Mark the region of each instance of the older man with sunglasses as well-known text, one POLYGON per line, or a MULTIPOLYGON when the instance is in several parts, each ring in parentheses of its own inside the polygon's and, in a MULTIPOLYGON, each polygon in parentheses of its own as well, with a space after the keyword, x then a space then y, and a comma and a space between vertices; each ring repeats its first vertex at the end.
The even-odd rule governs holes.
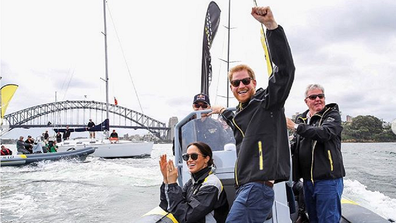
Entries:
POLYGON ((297 116, 294 122, 290 119, 287 119, 287 127, 295 132, 292 146, 293 156, 294 178, 297 179, 303 178, 304 182, 305 204, 308 214, 310 223, 319 222, 339 222, 341 217, 341 197, 344 186, 343 179, 345 172, 341 150, 341 134, 342 130, 340 113, 337 104, 333 103, 325 105, 325 99, 324 88, 318 84, 311 84, 307 86, 304 100, 308 107, 308 110, 297 116))
POLYGON ((303 186, 304 188, 306 209, 311 223, 319 222, 323 223, 332 222, 339 222, 341 217, 341 197, 343 190, 343 179, 345 172, 341 150, 341 134, 342 130, 340 113, 337 104, 333 103, 326 105, 325 100, 324 88, 318 84, 311 84, 307 86, 304 100, 308 107, 308 110, 297 116, 294 123, 291 119, 287 119, 287 127, 295 132, 292 146, 293 156, 294 178, 297 179, 303 178, 303 186))
POLYGON ((256 92, 256 78, 253 70, 248 65, 239 65, 233 68, 229 72, 230 87, 235 97, 239 102, 235 114, 219 106, 212 106, 213 113, 220 113, 227 122, 233 128, 237 149, 237 159, 235 168, 236 196, 226 222, 264 222, 271 211, 274 200, 273 182, 289 180, 290 174, 290 156, 284 110, 284 105, 290 91, 294 78, 295 69, 290 48, 283 28, 277 24, 269 7, 253 7, 251 12, 252 16, 267 28, 267 38, 272 60, 275 65, 269 79, 267 89, 259 88, 256 92))

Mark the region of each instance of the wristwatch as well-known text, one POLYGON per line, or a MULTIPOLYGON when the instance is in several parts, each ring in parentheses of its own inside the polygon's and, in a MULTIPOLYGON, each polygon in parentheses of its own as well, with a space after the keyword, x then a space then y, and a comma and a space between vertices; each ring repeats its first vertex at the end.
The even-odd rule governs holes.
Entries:
POLYGON ((298 125, 299 124, 295 124, 294 126, 294 130, 297 131, 298 125))

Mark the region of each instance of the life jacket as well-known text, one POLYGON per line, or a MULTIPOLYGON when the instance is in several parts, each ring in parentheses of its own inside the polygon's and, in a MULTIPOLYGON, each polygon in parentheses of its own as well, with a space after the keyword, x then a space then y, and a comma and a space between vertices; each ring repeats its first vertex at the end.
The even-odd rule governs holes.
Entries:
POLYGON ((7 147, 4 152, 4 150, 1 150, 1 155, 11 155, 12 153, 7 147))

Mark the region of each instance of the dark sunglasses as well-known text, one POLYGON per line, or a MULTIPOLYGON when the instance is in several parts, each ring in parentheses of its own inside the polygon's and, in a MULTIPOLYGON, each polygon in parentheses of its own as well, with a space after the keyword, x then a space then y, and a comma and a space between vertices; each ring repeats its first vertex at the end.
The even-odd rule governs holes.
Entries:
POLYGON ((311 99, 309 100, 314 100, 318 97, 320 98, 318 99, 323 99, 324 98, 324 94, 317 94, 313 95, 309 95, 307 98, 311 99))
POLYGON ((198 108, 203 107, 201 108, 205 109, 209 106, 208 105, 203 103, 203 104, 194 103, 194 107, 198 109, 198 108))
MULTIPOLYGON (((199 155, 201 155, 201 154, 194 153, 190 154, 188 154, 186 153, 182 155, 182 157, 184 161, 188 161, 191 156, 192 161, 193 160, 197 160, 199 155)), ((202 155, 204 158, 205 156, 202 155)))
POLYGON ((248 78, 233 80, 230 82, 232 86, 237 87, 240 85, 240 81, 241 82, 245 85, 249 85, 252 79, 253 78, 249 77, 248 78))

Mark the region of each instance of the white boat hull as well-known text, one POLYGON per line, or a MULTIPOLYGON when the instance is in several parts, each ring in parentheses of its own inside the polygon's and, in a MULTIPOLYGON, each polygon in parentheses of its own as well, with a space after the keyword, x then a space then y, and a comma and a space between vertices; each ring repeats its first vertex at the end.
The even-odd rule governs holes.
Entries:
POLYGON ((122 158, 143 157, 150 156, 153 146, 153 142, 134 142, 125 140, 121 140, 116 143, 110 143, 110 141, 106 139, 102 140, 88 139, 79 139, 77 140, 67 140, 61 143, 58 143, 58 151, 66 151, 72 149, 77 149, 75 150, 81 149, 87 147, 95 147, 96 149, 92 156, 106 158, 122 158))

